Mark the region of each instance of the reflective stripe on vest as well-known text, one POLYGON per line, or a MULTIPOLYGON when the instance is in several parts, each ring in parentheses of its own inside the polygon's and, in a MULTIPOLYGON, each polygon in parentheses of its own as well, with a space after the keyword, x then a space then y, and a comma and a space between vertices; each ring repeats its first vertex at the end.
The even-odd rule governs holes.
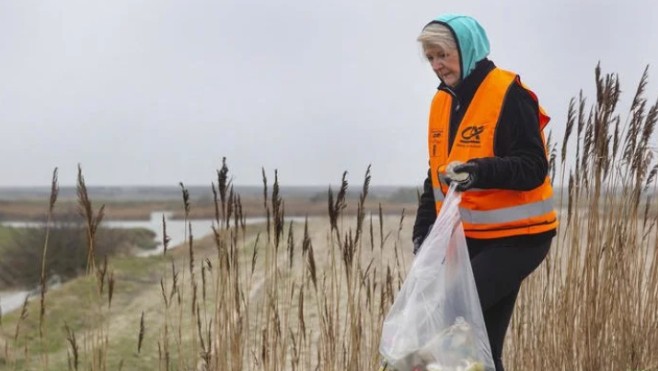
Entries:
POLYGON ((483 211, 484 210, 471 210, 460 207, 460 213, 463 221, 474 225, 479 224, 486 224, 505 223, 517 221, 533 217, 539 217, 554 210, 552 197, 549 199, 531 203, 499 209, 483 211))
MULTIPOLYGON (((551 198, 527 204, 492 210, 471 210, 460 206, 459 210, 463 222, 471 224, 475 226, 478 224, 492 224, 513 222, 525 219, 531 217, 540 217, 545 214, 549 213, 554 210, 554 204, 552 196, 551 198)), ((437 202, 443 202, 445 197, 441 189, 434 188, 434 197, 437 202)))

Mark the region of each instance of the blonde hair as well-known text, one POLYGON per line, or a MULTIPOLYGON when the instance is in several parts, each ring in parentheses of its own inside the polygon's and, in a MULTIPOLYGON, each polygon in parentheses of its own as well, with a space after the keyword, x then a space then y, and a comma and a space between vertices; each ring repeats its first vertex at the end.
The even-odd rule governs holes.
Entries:
POLYGON ((420 42, 424 50, 431 47, 441 47, 444 51, 453 50, 457 50, 457 45, 452 32, 447 26, 439 23, 431 23, 422 30, 416 41, 420 42))

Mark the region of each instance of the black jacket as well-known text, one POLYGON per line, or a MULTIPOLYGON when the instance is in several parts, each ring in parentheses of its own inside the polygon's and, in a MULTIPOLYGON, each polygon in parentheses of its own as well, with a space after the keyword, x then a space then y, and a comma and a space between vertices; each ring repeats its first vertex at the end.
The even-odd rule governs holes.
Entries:
MULTIPOLYGON (((526 90, 517 84, 512 84, 506 96, 494 139, 494 157, 473 159, 468 162, 476 162, 479 166, 478 177, 474 187, 485 189, 489 188, 519 190, 530 190, 542 185, 548 172, 548 162, 543 141, 540 133, 538 119, 538 105, 526 90)), ((476 68, 453 90, 442 83, 438 89, 446 91, 453 96, 450 119, 449 146, 452 147, 456 131, 477 89, 489 72, 496 67, 492 61, 486 59, 477 63, 476 68)), ((424 184, 424 189, 420 199, 412 236, 413 240, 424 239, 436 217, 435 203, 429 171, 424 184)), ((499 242, 504 239, 512 242, 517 239, 538 238, 552 238, 555 234, 554 230, 530 237, 526 236, 507 237, 495 239, 499 242)), ((488 240, 467 239, 468 246, 472 246, 488 240)))

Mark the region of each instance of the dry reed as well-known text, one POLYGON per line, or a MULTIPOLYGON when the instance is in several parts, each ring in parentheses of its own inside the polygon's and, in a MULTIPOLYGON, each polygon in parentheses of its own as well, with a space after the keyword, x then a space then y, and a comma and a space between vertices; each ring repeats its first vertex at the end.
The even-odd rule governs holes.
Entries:
MULTIPOLYGON (((651 220, 649 211, 656 208, 655 185, 655 148, 650 147, 650 140, 655 134, 657 103, 650 107, 643 95, 649 75, 645 70, 631 105, 626 123, 622 125, 620 115, 616 113, 621 91, 618 76, 611 74, 603 75, 598 65, 595 71, 597 99, 588 112, 582 93, 570 103, 561 155, 562 178, 567 174, 565 164, 568 157, 568 143, 573 127, 577 126, 575 168, 568 170, 567 205, 555 243, 546 263, 525 283, 513 321, 506 357, 510 369, 593 370, 649 370, 658 367, 658 293, 658 270, 656 266, 657 241, 653 229, 657 222, 656 217, 651 220), (646 195, 645 204, 641 205, 642 194, 646 195)), ((559 205, 564 205, 561 192, 559 205)))

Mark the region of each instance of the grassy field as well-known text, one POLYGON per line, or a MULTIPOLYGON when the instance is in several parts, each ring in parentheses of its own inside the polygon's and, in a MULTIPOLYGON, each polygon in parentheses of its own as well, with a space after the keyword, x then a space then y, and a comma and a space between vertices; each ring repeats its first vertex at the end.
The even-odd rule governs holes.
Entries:
MULTIPOLYGON (((93 349, 99 340, 109 350, 103 356, 103 363, 110 369, 119 369, 120 364, 126 370, 152 370, 158 362, 158 350, 159 326, 163 317, 163 311, 160 280, 171 272, 172 267, 184 268, 187 254, 184 249, 171 251, 168 257, 129 258, 125 257, 113 259, 110 273, 114 283, 111 302, 107 285, 102 295, 99 291, 98 280, 92 276, 84 277, 69 282, 46 294, 47 309, 43 340, 39 336, 39 299, 31 301, 25 309, 24 320, 20 320, 21 314, 20 310, 5 316, 0 343, 13 342, 13 349, 29 348, 33 355, 26 357, 18 351, 9 351, 0 357, 0 369, 42 370, 46 361, 50 370, 68 370, 71 334, 75 334, 79 348, 79 363, 81 368, 86 369, 86 365, 93 365, 93 349), (144 313, 144 331, 142 347, 138 352, 141 313, 144 313), (26 335, 16 337, 16 326, 20 322, 19 332, 26 335)), ((196 250, 199 258, 203 259, 213 254, 212 239, 199 240, 196 250)), ((184 332, 188 333, 194 328, 191 323, 180 323, 184 332)), ((182 271, 180 285, 189 280, 182 271)), ((190 352, 189 347, 183 344, 181 351, 190 352)), ((190 305, 188 298, 184 303, 190 305)))
POLYGON ((2 246, 8 242, 11 236, 12 230, 12 229, 6 227, 0 226, 0 246, 2 246))
MULTIPOLYGON (((287 223, 288 202, 280 197, 276 172, 273 183, 264 177, 263 198, 252 207, 268 217, 266 224, 246 226, 242 200, 232 192, 226 166, 220 169, 210 212, 218 224, 213 235, 200 240, 195 236, 186 244, 159 257, 145 258, 124 257, 111 259, 107 265, 89 264, 88 274, 29 302, 23 309, 3 316, 0 325, 0 370, 329 370, 376 370, 380 362, 378 351, 382 323, 403 282, 412 259, 410 237, 412 218, 400 209, 387 214, 378 203, 368 202, 369 169, 357 199, 346 200, 347 179, 324 199, 325 218, 313 218, 305 223, 287 223)), ((550 168, 562 170, 555 196, 563 208, 558 233, 548 258, 523 285, 506 342, 504 359, 509 370, 584 370, 658 371, 658 211, 655 127, 658 117, 658 104, 650 105, 643 97, 646 73, 633 99, 628 119, 624 121, 615 113, 621 90, 615 75, 603 75, 596 69, 597 96, 590 109, 582 97, 571 102, 566 130, 558 148, 554 139, 549 140, 550 168), (568 159, 576 160, 571 169, 568 159)), ((92 207, 80 175, 81 203, 88 226, 91 253, 100 211, 92 207)), ((183 188, 180 215, 190 219, 195 207, 183 188)), ((50 211, 56 200, 57 186, 54 177, 50 211)))
MULTIPOLYGON (((110 306, 107 290, 101 295, 98 290, 98 277, 88 276, 70 282, 46 295, 46 315, 43 339, 39 337, 39 300, 31 301, 26 307, 21 321, 21 310, 4 316, 0 346, 11 345, 0 359, 0 369, 40 370, 46 362, 51 370, 67 370, 72 343, 67 328, 76 334, 80 365, 83 369, 94 368, 94 362, 102 362, 108 369, 151 370, 157 366, 161 369, 194 369, 194 364, 204 361, 198 355, 200 346, 198 320, 209 326, 217 312, 219 303, 216 281, 219 277, 203 279, 204 274, 210 277, 218 263, 217 241, 211 236, 192 242, 195 268, 190 274, 190 245, 170 250, 166 256, 143 258, 119 258, 111 260, 111 270, 115 284, 110 306), (144 313, 144 333, 141 348, 138 352, 141 313, 144 313), (192 273, 198 282, 197 303, 193 304, 192 273), (100 347, 105 352, 100 360, 93 360, 94 349, 100 347), (169 343, 168 357, 162 354, 165 342, 169 343), (32 349, 27 359, 21 349, 32 349), (198 312, 195 319, 191 314, 194 306, 198 312)), ((229 227, 223 233, 239 235, 235 259, 245 276, 239 290, 251 304, 246 309, 253 318, 252 331, 259 333, 258 328, 268 321, 256 303, 267 303, 273 293, 295 295, 295 285, 309 285, 303 290, 309 294, 308 315, 305 321, 310 337, 320 337, 322 313, 314 313, 319 308, 312 305, 311 276, 306 276, 309 262, 301 256, 301 246, 297 246, 291 265, 289 247, 281 246, 276 264, 261 254, 270 254, 266 250, 275 248, 274 241, 267 241, 267 224, 239 228, 229 227), (277 274, 269 270, 271 264, 279 265, 277 274)), ((382 229, 373 224, 373 240, 368 242, 387 260, 394 261, 396 251, 400 260, 410 262, 410 224, 399 216, 383 216, 382 229)), ((323 274, 319 279, 330 279, 331 265, 336 268, 336 252, 331 249, 332 230, 328 218, 316 218, 306 226, 307 238, 316 244, 315 269, 323 274)), ((280 238, 281 244, 304 234, 305 225, 296 223, 285 227, 280 238)), ((287 302, 281 297, 276 305, 280 314, 299 310, 299 301, 287 302)), ((333 286, 336 299, 346 294, 347 286, 333 286)), ((336 310, 340 310, 346 303, 335 300, 336 310)), ((284 319, 291 327, 297 316, 284 319)), ((307 363, 316 356, 309 350, 307 363)), ((272 229, 270 239, 276 239, 272 229)), ((249 336, 245 341, 256 341, 249 336)), ((336 279, 341 271, 334 272, 336 279)), ((353 222, 348 219, 341 223, 353 222)))

